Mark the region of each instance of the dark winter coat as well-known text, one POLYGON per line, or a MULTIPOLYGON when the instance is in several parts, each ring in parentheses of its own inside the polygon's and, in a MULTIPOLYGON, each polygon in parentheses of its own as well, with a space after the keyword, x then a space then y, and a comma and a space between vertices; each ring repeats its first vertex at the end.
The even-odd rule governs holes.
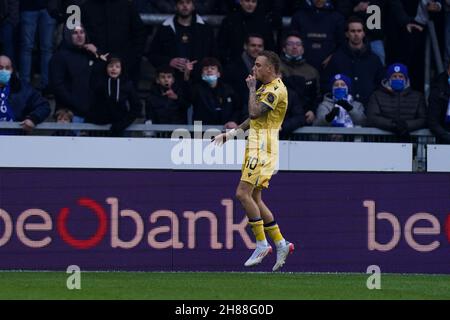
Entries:
POLYGON ((170 99, 166 96, 163 96, 164 88, 158 85, 154 85, 150 90, 150 94, 146 102, 145 113, 146 111, 146 120, 152 120, 152 124, 187 124, 187 110, 190 105, 185 96, 186 94, 183 89, 175 85, 172 87, 173 91, 177 94, 178 98, 177 100, 170 99))
POLYGON ((450 99, 450 86, 448 82, 449 75, 445 72, 440 74, 432 86, 430 95, 429 99, 428 116, 428 125, 431 131, 433 132, 440 142, 450 144, 450 123, 446 123, 445 119, 447 112, 450 99))

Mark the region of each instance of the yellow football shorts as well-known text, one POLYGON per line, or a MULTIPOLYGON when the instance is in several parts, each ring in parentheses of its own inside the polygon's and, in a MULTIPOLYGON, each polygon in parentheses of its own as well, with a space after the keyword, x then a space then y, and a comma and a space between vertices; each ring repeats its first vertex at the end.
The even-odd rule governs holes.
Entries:
POLYGON ((275 155, 256 149, 252 149, 246 148, 244 160, 242 167, 242 171, 241 180, 247 182, 260 189, 264 188, 268 188, 270 180, 276 168, 277 163, 278 159, 275 155))

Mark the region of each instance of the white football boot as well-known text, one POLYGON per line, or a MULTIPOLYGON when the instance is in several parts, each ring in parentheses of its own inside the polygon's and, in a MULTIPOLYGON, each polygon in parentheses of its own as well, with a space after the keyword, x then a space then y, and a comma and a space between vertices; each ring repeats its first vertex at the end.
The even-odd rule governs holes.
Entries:
POLYGON ((285 245, 277 247, 277 259, 276 263, 273 268, 272 271, 276 271, 278 270, 284 265, 288 255, 292 253, 295 249, 293 244, 287 241, 285 241, 285 245))
POLYGON ((272 248, 269 244, 268 246, 257 246, 250 258, 245 262, 244 266, 248 267, 257 265, 261 263, 264 258, 265 257, 269 254, 272 253, 272 248))

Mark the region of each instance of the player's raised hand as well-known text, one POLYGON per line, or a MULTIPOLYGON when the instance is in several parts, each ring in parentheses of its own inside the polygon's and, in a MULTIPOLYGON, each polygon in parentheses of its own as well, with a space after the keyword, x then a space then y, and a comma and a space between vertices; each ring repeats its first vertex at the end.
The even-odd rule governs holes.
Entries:
POLYGON ((250 74, 246 79, 246 81, 247 85, 250 90, 256 90, 256 79, 254 75, 252 74, 250 74))
POLYGON ((223 133, 211 138, 211 142, 218 146, 220 146, 224 144, 227 140, 227 134, 225 133, 223 133))

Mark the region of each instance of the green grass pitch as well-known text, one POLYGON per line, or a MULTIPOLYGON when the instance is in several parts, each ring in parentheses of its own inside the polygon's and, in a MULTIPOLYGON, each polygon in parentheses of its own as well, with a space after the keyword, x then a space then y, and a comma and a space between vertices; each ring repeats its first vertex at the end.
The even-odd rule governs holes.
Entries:
POLYGON ((450 275, 419 275, 387 274, 381 275, 381 290, 369 290, 366 286, 366 281, 369 275, 363 274, 318 274, 296 273, 206 273, 114 272, 81 272, 81 290, 67 290, 66 283, 69 274, 62 272, 6 272, 0 272, 0 299, 155 299, 168 300, 197 299, 216 300, 229 299, 238 300, 273 299, 277 300, 306 299, 450 299, 450 275))

